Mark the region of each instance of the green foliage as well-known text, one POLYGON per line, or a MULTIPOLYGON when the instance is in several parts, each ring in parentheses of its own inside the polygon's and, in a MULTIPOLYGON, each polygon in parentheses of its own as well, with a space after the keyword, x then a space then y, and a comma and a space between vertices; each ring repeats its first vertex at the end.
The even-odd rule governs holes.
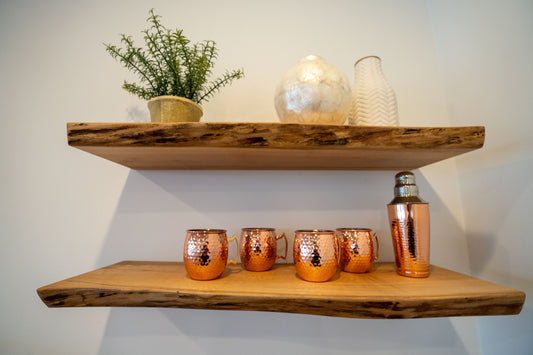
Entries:
POLYGON ((220 77, 212 81, 208 81, 211 75, 218 52, 215 42, 209 40, 193 44, 183 35, 182 30, 174 30, 168 29, 161 24, 159 16, 151 9, 147 20, 151 26, 142 32, 144 34, 145 48, 136 47, 131 36, 121 35, 122 48, 109 44, 104 44, 108 53, 125 67, 139 76, 140 84, 125 81, 122 87, 129 92, 145 100, 164 95, 173 95, 187 98, 199 104, 210 98, 223 87, 229 84, 234 80, 244 77, 244 73, 242 69, 227 71, 220 77))

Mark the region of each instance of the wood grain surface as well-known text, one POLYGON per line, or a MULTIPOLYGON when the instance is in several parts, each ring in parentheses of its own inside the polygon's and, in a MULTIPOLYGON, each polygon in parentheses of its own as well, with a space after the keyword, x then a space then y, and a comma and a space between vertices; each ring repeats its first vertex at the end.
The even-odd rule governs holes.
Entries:
POLYGON ((305 282, 298 277, 293 264, 276 264, 272 270, 265 272, 252 272, 244 270, 240 264, 228 266, 220 279, 208 281, 196 281, 189 278, 182 262, 124 261, 97 270, 39 288, 37 292, 45 304, 50 307, 112 306, 121 307, 168 307, 202 309, 262 311, 295 313, 354 318, 411 318, 518 314, 523 306, 525 294, 519 291, 441 268, 432 266, 430 277, 426 279, 407 278, 397 275, 393 263, 376 263, 371 273, 353 274, 338 271, 331 281, 322 283, 305 282))
POLYGON ((387 127, 269 123, 67 123, 69 145, 134 169, 270 169, 367 170, 391 170, 414 169, 482 147, 484 142, 484 127, 387 127))

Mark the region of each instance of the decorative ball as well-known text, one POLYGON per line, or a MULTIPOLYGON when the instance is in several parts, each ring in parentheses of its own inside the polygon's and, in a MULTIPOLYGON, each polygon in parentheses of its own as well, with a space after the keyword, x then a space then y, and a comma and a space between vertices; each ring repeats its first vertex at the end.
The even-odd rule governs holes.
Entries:
POLYGON ((351 88, 347 77, 337 68, 318 56, 310 55, 301 60, 287 72, 277 87, 275 94, 275 107, 281 122, 292 123, 337 124, 344 124, 350 108, 351 88))

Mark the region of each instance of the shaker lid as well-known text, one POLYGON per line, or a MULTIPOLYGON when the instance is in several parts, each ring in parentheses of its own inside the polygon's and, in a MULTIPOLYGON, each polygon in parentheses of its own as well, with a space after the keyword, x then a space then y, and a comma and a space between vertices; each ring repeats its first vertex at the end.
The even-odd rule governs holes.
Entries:
POLYGON ((396 174, 395 177, 394 195, 395 197, 391 203, 391 204, 404 203, 427 203, 421 199, 418 195, 418 188, 415 180, 415 176, 412 172, 408 171, 403 171, 396 174))

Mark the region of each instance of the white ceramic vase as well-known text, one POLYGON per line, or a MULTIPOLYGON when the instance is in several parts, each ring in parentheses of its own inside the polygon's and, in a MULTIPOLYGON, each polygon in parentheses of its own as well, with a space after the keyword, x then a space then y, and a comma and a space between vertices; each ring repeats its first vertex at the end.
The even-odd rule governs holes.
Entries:
POLYGON ((337 68, 318 56, 310 55, 301 60, 286 73, 277 87, 274 100, 277 113, 281 122, 292 123, 331 124, 344 124, 350 108, 350 95, 351 89, 347 77, 337 68))
POLYGON ((391 86, 384 76, 381 65, 381 59, 376 56, 369 56, 358 60, 355 64, 355 75, 354 84, 352 90, 351 107, 349 117, 349 124, 356 125, 379 126, 399 126, 398 112, 396 95, 391 86))

